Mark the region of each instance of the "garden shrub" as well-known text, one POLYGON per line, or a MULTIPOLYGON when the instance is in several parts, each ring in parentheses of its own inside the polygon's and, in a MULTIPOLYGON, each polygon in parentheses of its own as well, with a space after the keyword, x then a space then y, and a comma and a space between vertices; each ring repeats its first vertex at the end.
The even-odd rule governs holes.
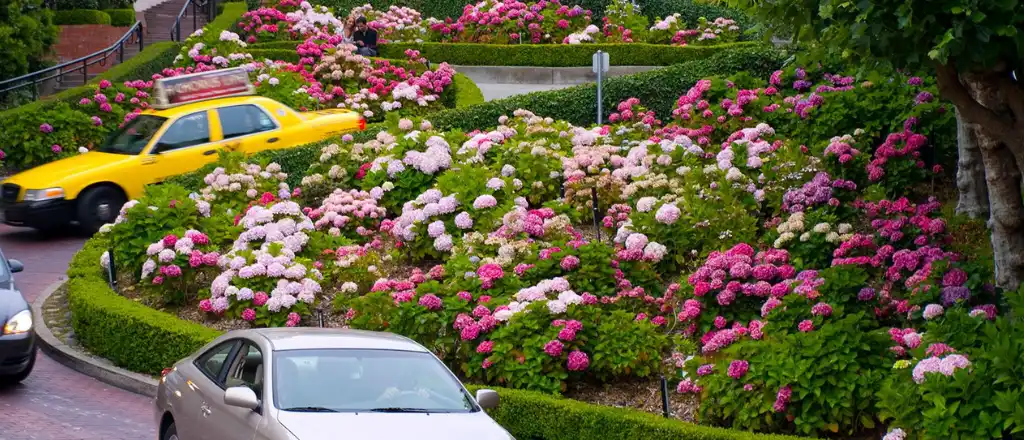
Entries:
MULTIPOLYGON (((657 102, 662 115, 670 113, 678 94, 704 75, 719 75, 746 69, 765 75, 782 64, 783 55, 779 51, 763 48, 747 48, 720 53, 706 59, 692 61, 650 72, 609 79, 604 86, 606 109, 614 109, 614 102, 633 96, 644 96, 650 102, 657 102)), ((555 114, 555 119, 564 119, 573 123, 584 124, 594 119, 596 111, 595 85, 583 85, 565 89, 527 94, 466 106, 460 97, 455 109, 443 110, 427 117, 435 126, 444 130, 457 129, 468 131, 488 127, 499 117, 521 108, 541 114, 555 114)), ((317 160, 323 147, 338 140, 333 139, 295 148, 263 152, 253 156, 252 160, 259 163, 277 162, 289 176, 288 183, 293 186, 298 185, 306 169, 317 160)), ((208 165, 202 169, 176 177, 170 180, 195 191, 202 186, 202 178, 216 166, 208 165)), ((354 134, 356 141, 367 140, 386 128, 386 124, 369 124, 364 132, 354 134)), ((482 100, 477 88, 473 94, 482 100)), ((456 86, 457 95, 461 88, 456 86)))
POLYGON ((0 47, 4 48, 0 53, 0 80, 17 77, 39 69, 46 63, 45 58, 52 45, 56 43, 59 35, 59 29, 53 22, 53 11, 43 7, 43 0, 7 0, 3 3, 4 13, 0 22, 0 47))
MULTIPOLYGON (((202 347, 218 336, 220 332, 205 326, 181 320, 170 314, 150 308, 116 294, 106 283, 106 275, 96 263, 106 250, 101 240, 90 240, 75 256, 69 266, 68 297, 73 327, 82 345, 92 352, 111 360, 114 364, 136 372, 155 375, 202 347)), ((502 403, 489 414, 517 438, 542 438, 546 440, 578 440, 600 438, 610 440, 632 440, 638 437, 695 440, 784 440, 798 438, 784 436, 756 434, 725 429, 699 426, 627 409, 599 406, 529 391, 487 387, 499 391, 502 403)), ((469 385, 472 392, 485 387, 469 385)))
POLYGON ((136 21, 135 11, 132 9, 111 9, 101 11, 106 13, 111 17, 111 26, 125 27, 129 27, 134 25, 136 21))
POLYGON ((69 308, 72 312, 72 326, 75 330, 77 339, 93 353, 110 360, 116 365, 141 373, 155 375, 192 353, 220 334, 217 331, 199 324, 183 321, 174 316, 121 297, 112 291, 106 282, 106 276, 96 263, 105 251, 99 241, 91 241, 75 255, 69 268, 68 296, 69 308))
POLYGON ((59 10, 55 12, 54 20, 54 24, 61 25, 111 25, 111 16, 105 12, 97 10, 81 9, 74 9, 72 10, 59 10))
POLYGON ((496 390, 501 398, 499 407, 489 412, 490 416, 518 439, 573 440, 659 439, 696 440, 778 440, 805 438, 779 435, 760 434, 694 425, 628 409, 594 405, 568 399, 564 399, 529 391, 471 385, 467 389, 473 392, 483 388, 496 390))
POLYGON ((591 65, 594 52, 601 50, 609 53, 610 63, 615 66, 664 66, 706 58, 723 51, 753 47, 759 43, 733 43, 708 46, 676 46, 635 43, 608 44, 552 45, 513 45, 427 42, 423 43, 394 43, 381 45, 381 56, 387 58, 398 58, 407 49, 416 49, 433 62, 447 62, 455 65, 488 66, 574 67, 591 65))

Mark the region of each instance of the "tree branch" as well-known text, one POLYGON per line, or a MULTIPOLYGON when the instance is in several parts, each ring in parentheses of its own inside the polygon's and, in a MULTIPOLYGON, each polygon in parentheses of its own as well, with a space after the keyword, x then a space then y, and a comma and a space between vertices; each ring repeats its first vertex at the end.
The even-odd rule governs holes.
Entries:
POLYGON ((986 107, 973 98, 969 91, 960 80, 959 75, 954 65, 951 62, 947 64, 936 64, 937 81, 941 95, 950 100, 961 110, 961 116, 969 122, 981 125, 1002 137, 1010 134, 1014 128, 1013 122, 986 107))

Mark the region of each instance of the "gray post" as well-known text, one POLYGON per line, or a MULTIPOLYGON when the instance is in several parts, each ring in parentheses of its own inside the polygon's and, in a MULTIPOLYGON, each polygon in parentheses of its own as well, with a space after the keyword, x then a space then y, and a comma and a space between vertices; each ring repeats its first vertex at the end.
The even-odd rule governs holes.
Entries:
POLYGON ((597 76, 597 123, 598 125, 602 124, 602 102, 603 98, 602 91, 603 69, 600 63, 602 63, 602 50, 597 52, 598 57, 597 76))

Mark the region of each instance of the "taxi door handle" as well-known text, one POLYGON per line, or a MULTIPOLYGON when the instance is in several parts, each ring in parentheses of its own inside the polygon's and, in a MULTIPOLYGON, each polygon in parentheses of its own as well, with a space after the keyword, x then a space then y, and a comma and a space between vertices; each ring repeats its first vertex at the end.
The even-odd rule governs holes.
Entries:
POLYGON ((223 145, 224 147, 225 148, 229 150, 235 150, 239 147, 240 143, 229 143, 223 145))
POLYGON ((203 155, 212 155, 216 153, 218 151, 216 150, 208 150, 204 152, 203 155))
POLYGON ((141 162, 143 164, 152 164, 156 162, 156 158, 152 156, 142 157, 141 162))
POLYGON ((266 141, 269 143, 273 143, 278 141, 280 139, 276 137, 272 137, 274 138, 270 138, 266 141))

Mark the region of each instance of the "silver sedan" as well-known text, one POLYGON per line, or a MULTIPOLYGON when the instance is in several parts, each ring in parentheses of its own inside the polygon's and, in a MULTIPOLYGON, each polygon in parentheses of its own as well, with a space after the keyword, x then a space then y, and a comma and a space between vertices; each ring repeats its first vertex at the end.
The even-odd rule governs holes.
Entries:
POLYGON ((415 439, 426 440, 436 439, 511 440, 511 435, 492 420, 482 409, 498 406, 498 394, 491 390, 479 390, 474 398, 443 363, 424 347, 407 338, 387 333, 308 328, 280 328, 231 331, 163 372, 155 401, 155 416, 160 440, 226 440, 415 439))

